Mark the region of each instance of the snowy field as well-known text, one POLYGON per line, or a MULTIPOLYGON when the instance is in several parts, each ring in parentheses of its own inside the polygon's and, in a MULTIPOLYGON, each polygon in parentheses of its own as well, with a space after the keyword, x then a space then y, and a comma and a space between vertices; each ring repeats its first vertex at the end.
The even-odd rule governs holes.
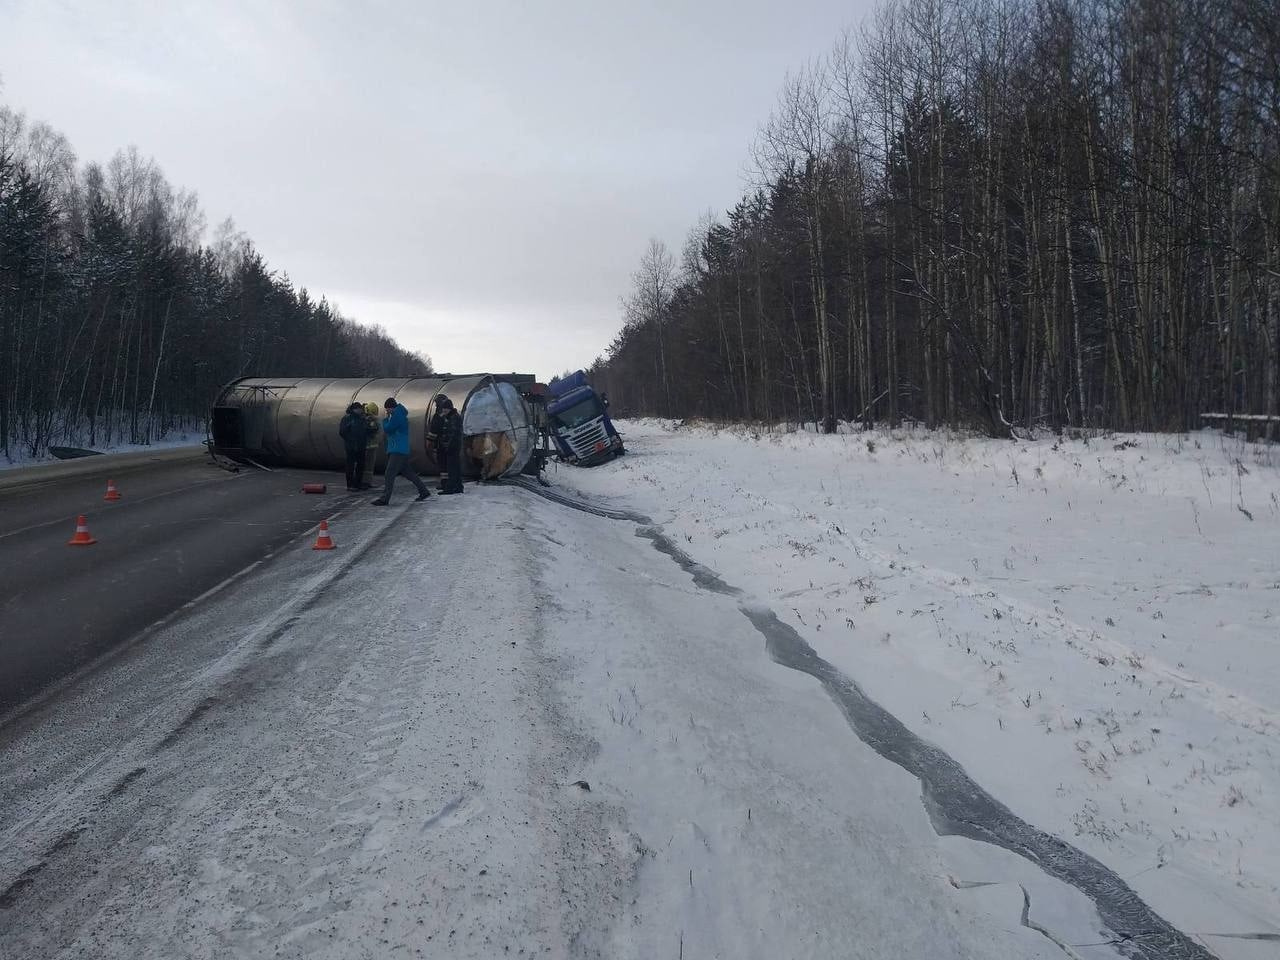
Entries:
POLYGON ((1220 933, 1280 935, 1280 448, 1246 444, 1210 433, 1011 443, 907 431, 814 436, 643 422, 623 424, 630 455, 601 469, 553 469, 552 479, 597 500, 646 512, 694 559, 764 600, 817 650, 922 738, 943 747, 984 788, 1032 824, 1057 834, 1114 869, 1159 913, 1224 957, 1275 956, 1275 941, 1211 936, 1220 933))

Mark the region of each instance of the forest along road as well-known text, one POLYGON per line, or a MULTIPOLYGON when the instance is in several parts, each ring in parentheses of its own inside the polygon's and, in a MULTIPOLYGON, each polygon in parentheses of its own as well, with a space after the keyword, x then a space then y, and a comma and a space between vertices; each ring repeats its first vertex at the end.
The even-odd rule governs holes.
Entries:
POLYGON ((143 630, 296 537, 349 502, 340 476, 286 470, 269 472, 248 468, 234 474, 215 465, 203 448, 148 454, 111 455, 0 473, 0 645, 0 719, 50 685, 139 634, 143 630), (96 545, 69 547, 78 515, 86 515, 96 545), (309 497, 299 491, 304 480, 329 481, 329 494, 309 497), (114 479, 123 497, 117 502, 103 502, 108 479, 114 479))
MULTIPOLYGON (((483 486, 423 505, 359 506, 342 515, 338 550, 320 553, 297 541, 244 577, 0 730, 0 942, 12 956, 129 958, 606 957, 1061 959, 1062 950, 1027 923, 1023 882, 1034 899, 1032 922, 1055 896, 1014 864, 958 867, 945 861, 912 778, 861 743, 815 680, 774 664, 735 599, 705 591, 627 523, 587 515, 510 487, 483 486)), ((1092 960, 1117 956, 1105 947, 1082 954, 1092 960)))

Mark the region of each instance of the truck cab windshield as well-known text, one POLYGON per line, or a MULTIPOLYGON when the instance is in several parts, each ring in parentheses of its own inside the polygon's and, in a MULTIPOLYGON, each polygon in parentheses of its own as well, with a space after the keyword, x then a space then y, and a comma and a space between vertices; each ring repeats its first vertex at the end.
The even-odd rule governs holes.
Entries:
POLYGON ((557 412, 554 416, 561 426, 571 429, 595 419, 601 415, 603 411, 597 398, 593 395, 561 411, 557 412))

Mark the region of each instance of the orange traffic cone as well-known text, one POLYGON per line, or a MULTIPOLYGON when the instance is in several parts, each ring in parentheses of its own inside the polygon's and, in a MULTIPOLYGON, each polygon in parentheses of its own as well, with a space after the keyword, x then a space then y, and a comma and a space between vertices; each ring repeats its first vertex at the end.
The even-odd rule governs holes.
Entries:
POLYGON ((320 524, 318 536, 313 548, 315 550, 331 550, 337 548, 329 534, 327 520, 322 520, 320 524))
POLYGON ((103 499, 108 502, 117 501, 121 499, 121 495, 116 487, 114 480, 109 480, 106 493, 103 499))
POLYGON ((86 517, 82 515, 77 518, 77 525, 75 535, 68 543, 68 545, 91 545, 97 543, 97 540, 92 537, 88 529, 86 517))

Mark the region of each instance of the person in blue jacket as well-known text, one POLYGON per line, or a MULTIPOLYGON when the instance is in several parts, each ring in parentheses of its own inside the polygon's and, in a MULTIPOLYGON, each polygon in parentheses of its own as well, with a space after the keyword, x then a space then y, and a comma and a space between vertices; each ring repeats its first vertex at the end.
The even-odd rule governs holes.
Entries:
POLYGON ((381 497, 371 502, 375 505, 388 505, 397 476, 403 475, 416 486, 418 493, 417 501, 425 501, 430 495, 427 486, 413 469, 409 461, 410 447, 409 426, 407 410, 392 397, 386 400, 384 406, 386 416, 382 421, 386 445, 387 460, 384 472, 384 489, 381 497))

